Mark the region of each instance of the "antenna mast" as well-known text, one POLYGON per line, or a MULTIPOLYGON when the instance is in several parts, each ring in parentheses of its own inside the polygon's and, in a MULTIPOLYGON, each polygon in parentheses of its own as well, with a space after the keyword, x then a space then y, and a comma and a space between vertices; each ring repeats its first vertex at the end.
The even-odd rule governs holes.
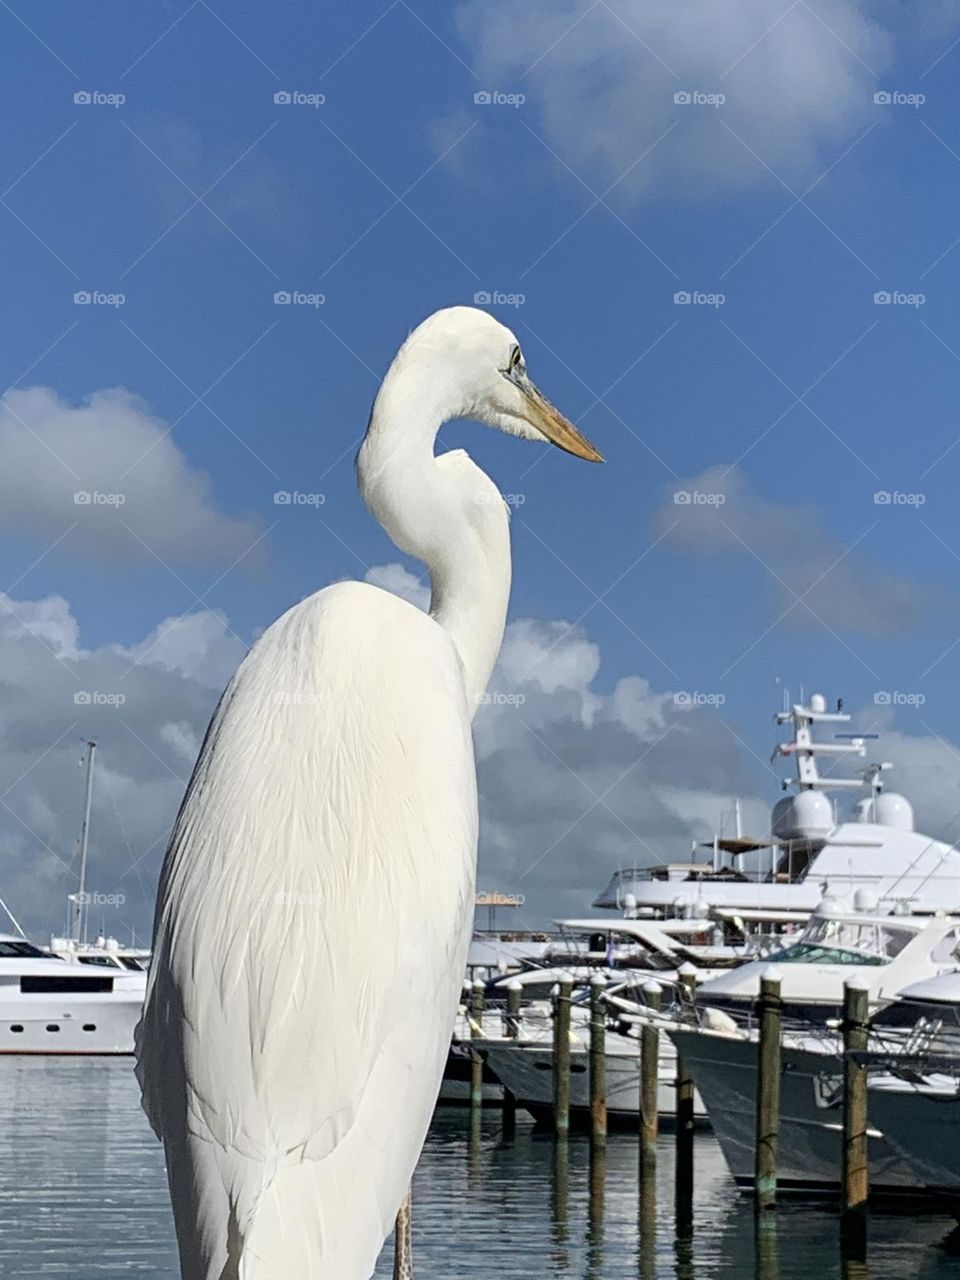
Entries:
POLYGON ((86 941, 86 874, 91 808, 93 773, 96 745, 95 741, 87 741, 87 761, 84 804, 84 813, 81 833, 80 852, 79 884, 74 906, 73 939, 79 943, 86 941))

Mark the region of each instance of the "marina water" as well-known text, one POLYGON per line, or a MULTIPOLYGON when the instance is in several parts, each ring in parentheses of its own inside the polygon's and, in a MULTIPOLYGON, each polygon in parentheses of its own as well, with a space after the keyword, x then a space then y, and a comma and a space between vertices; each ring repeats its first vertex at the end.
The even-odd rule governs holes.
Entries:
MULTIPOLYGON (((631 1134, 612 1134, 607 1149, 602 1210, 596 1194, 591 1207, 588 1142, 576 1137, 559 1149, 520 1117, 514 1138, 504 1141, 498 1112, 488 1112, 472 1130, 468 1112, 452 1108, 437 1113, 415 1180, 414 1241, 417 1280, 517 1280, 536 1276, 574 1280, 701 1280, 758 1275, 764 1280, 899 1280, 956 1277, 960 1264, 942 1245, 955 1223, 943 1214, 873 1214, 867 1264, 842 1268, 837 1245, 837 1216, 827 1208, 785 1204, 775 1213, 776 1226, 758 1259, 751 1203, 734 1189, 712 1136, 697 1136, 693 1229, 677 1237, 673 1209, 671 1134, 660 1137, 656 1236, 641 1247, 637 1222, 637 1141, 631 1134)), ((160 1149, 141 1111, 131 1058, 75 1059, 3 1057, 0 1066, 0 1276, 18 1280, 42 1277, 87 1280, 123 1275, 178 1280, 177 1259, 160 1149)), ((376 1272, 378 1280, 392 1275, 389 1245, 376 1272)))

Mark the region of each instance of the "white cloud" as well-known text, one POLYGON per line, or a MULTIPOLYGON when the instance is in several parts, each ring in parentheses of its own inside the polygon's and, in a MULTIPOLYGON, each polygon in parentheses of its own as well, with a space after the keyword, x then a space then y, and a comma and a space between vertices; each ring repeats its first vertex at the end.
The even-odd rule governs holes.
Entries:
MULTIPOLYGON (((585 631, 558 621, 511 621, 490 686, 491 699, 480 708, 475 723, 481 808, 480 883, 527 894, 526 924, 583 911, 617 867, 688 858, 692 843, 706 841, 724 819, 729 832, 732 798, 741 797, 745 831, 762 835, 775 789, 713 710, 682 704, 638 674, 602 687, 602 652, 585 631)), ((99 744, 90 855, 90 887, 127 899, 90 923, 119 935, 149 930, 155 885, 167 838, 215 701, 243 649, 223 617, 213 614, 163 623, 137 645, 84 649, 76 621, 62 598, 0 601, 0 879, 11 908, 36 937, 63 926, 66 894, 75 888, 76 848, 82 801, 81 743, 92 736, 99 744)), ((869 707, 858 715, 857 727, 885 730, 880 754, 898 765, 891 782, 914 800, 920 829, 952 838, 960 832, 960 751, 925 731, 910 735, 894 729, 888 710, 869 707)), ((368 579, 412 594, 424 605, 427 594, 414 575, 396 563, 371 569, 368 579)))
MULTIPOLYGON (((706 556, 738 556, 769 581, 777 597, 777 612, 789 610, 783 621, 794 626, 817 627, 823 624, 871 635, 904 633, 927 625, 941 613, 946 602, 943 591, 915 579, 901 577, 869 560, 861 548, 855 549, 825 528, 822 516, 815 509, 773 502, 752 493, 746 474, 734 466, 719 465, 671 485, 655 517, 655 528, 665 541, 685 551, 706 556)), ((889 518, 889 507, 865 505, 862 533, 879 517, 889 518)))
POLYGON ((120 387, 95 391, 81 404, 70 404, 47 387, 11 390, 0 405, 0 450, 5 461, 0 473, 0 523, 50 542, 63 536, 63 550, 107 563, 174 561, 228 563, 243 555, 257 539, 258 527, 252 522, 233 519, 215 508, 208 477, 191 467, 170 436, 168 425, 132 393, 120 387))
POLYGON ((606 186, 621 179, 612 198, 687 195, 700 198, 758 187, 783 188, 748 147, 789 183, 816 178, 837 154, 838 147, 877 118, 872 96, 878 75, 890 62, 891 40, 874 21, 866 0, 833 0, 829 3, 771 5, 767 0, 619 0, 609 5, 573 0, 468 0, 457 10, 458 24, 484 87, 527 94, 522 109, 574 171, 606 186), (725 95, 721 107, 675 104, 676 92, 725 95))

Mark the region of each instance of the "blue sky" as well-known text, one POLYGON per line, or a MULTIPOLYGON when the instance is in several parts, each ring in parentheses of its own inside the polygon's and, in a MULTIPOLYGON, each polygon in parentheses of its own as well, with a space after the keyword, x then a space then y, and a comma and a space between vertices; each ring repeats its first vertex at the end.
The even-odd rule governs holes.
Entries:
POLYGON ((960 517, 954 497, 960 452, 958 20, 949 5, 691 0, 691 4, 470 2, 216 7, 197 4, 71 6, 3 6, 4 88, 0 238, 6 288, 0 348, 6 397, 0 580, 8 598, 0 872, 34 928, 58 922, 79 808, 78 741, 96 733, 106 770, 95 814, 104 884, 136 883, 120 923, 144 925, 163 843, 195 740, 244 645, 293 602, 328 582, 402 560, 359 503, 351 463, 378 380, 407 331, 433 309, 487 293, 514 299, 490 308, 518 334, 533 377, 607 455, 601 469, 461 423, 445 429, 443 447, 466 446, 514 501, 514 620, 537 624, 510 643, 542 645, 552 659, 576 641, 567 672, 541 680, 510 667, 526 691, 527 735, 481 727, 485 830, 480 879, 540 899, 539 915, 580 907, 619 860, 684 854, 735 789, 755 801, 754 822, 775 793, 766 768, 777 679, 837 696, 890 736, 889 752, 909 772, 927 826, 956 838, 960 517), (81 708, 65 695, 71 687, 129 693, 123 705, 81 708), (678 719, 676 692, 709 694, 715 705, 678 719), (73 503, 75 491, 125 495, 123 505, 73 503), (642 682, 643 716, 622 712, 631 681, 642 682), (275 304, 277 291, 324 296, 322 305, 275 304), (669 754, 656 736, 676 719, 683 748, 669 754), (74 303, 76 292, 124 296, 123 305, 74 303), (157 645, 155 629, 187 613, 194 620, 157 645), (323 495, 310 504, 275 504, 278 490, 323 495), (274 102, 274 94, 323 95, 323 104, 274 102), (578 791, 581 818, 550 798, 578 791), (875 700, 888 691, 909 695, 891 710, 875 700))

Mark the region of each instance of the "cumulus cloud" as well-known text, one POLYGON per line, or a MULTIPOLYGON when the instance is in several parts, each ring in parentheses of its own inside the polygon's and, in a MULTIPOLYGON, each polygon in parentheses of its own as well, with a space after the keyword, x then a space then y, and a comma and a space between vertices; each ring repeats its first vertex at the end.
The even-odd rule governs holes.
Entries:
MULTIPOLYGON (((635 673, 603 686, 603 653, 589 634, 562 621, 519 618, 508 624, 500 659, 474 723, 481 808, 480 886, 526 893, 523 923, 537 926, 564 914, 581 914, 618 867, 685 859, 724 822, 729 832, 732 797, 740 796, 745 831, 764 834, 775 789, 724 723, 720 710, 694 705, 635 673)), ((124 937, 149 931, 157 876, 170 829, 213 707, 243 648, 220 614, 163 622, 137 645, 86 648, 67 601, 53 596, 34 601, 0 597, 0 873, 4 900, 37 938, 64 926, 67 894, 76 888, 76 843, 82 810, 82 745, 90 737, 98 742, 88 887, 124 900, 99 909, 90 926, 124 937)), ((885 731, 880 753, 898 766, 891 782, 911 795, 921 830, 950 839, 960 833, 960 750, 917 725, 913 734, 896 729, 888 708, 867 707, 857 718, 857 728, 885 731)), ((401 565, 371 569, 367 579, 426 603, 426 589, 401 565)))
POLYGON ((525 112, 538 119, 549 144, 577 171, 603 184, 618 183, 614 198, 686 195, 698 197, 780 184, 750 150, 789 182, 816 178, 846 139, 851 139, 877 117, 872 101, 877 75, 890 63, 891 39, 876 23, 865 0, 770 5, 767 0, 617 0, 609 5, 583 0, 466 0, 456 12, 460 31, 483 82, 501 91, 526 92, 525 112), (721 107, 674 101, 677 94, 723 94, 721 107))
POLYGON ((162 640, 151 648, 149 636, 140 645, 85 648, 67 601, 57 596, 32 601, 0 596, 0 873, 4 899, 27 930, 39 937, 64 926, 67 894, 75 890, 83 788, 81 761, 84 740, 94 739, 100 747, 94 785, 88 889, 121 898, 119 905, 103 906, 89 924, 126 938, 134 928, 141 939, 149 929, 157 875, 169 832, 212 709, 243 648, 220 615, 191 615, 178 627, 166 622, 156 629, 162 640))
POLYGON ((230 518, 215 507, 208 477, 191 467, 172 439, 168 425, 132 393, 122 388, 97 390, 79 405, 68 402, 47 387, 11 390, 0 404, 0 450, 5 461, 0 473, 0 521, 7 527, 51 542, 62 536, 62 549, 92 559, 113 564, 156 561, 228 563, 243 555, 256 541, 259 530, 254 523, 230 518))
MULTIPOLYGON (((824 528, 821 515, 813 508, 774 503, 751 492, 747 475, 735 467, 716 466, 671 487, 655 517, 657 532, 676 547, 694 554, 739 556, 763 574, 763 563, 769 568, 768 578, 778 597, 778 609, 789 611, 783 620, 802 626, 826 625, 872 635, 902 634, 929 624, 937 618, 945 603, 942 590, 885 570, 824 528)), ((863 533, 872 521, 865 518, 863 533)))

